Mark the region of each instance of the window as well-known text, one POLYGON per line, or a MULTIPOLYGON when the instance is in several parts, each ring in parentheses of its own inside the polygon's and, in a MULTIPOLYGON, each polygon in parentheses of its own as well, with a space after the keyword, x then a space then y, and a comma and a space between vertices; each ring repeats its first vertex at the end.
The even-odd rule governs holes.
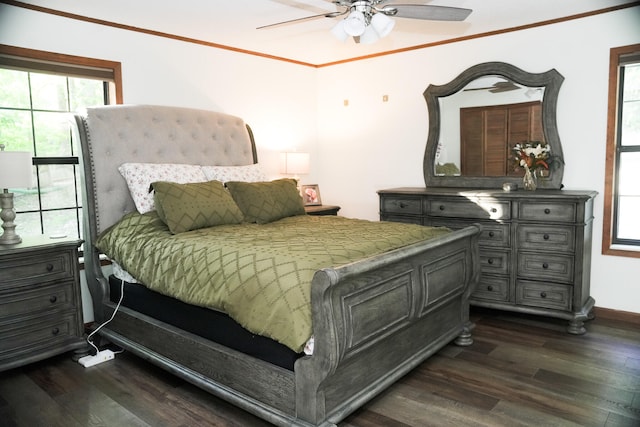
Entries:
POLYGON ((640 215, 640 132, 640 44, 610 49, 609 97, 605 186, 603 238, 602 254, 636 257, 640 258, 640 223, 637 219, 640 215))
POLYGON ((70 125, 71 113, 87 106, 120 102, 120 63, 70 56, 0 45, 0 143, 5 145, 7 151, 31 151, 33 158, 34 170, 33 189, 13 189, 17 231, 22 237, 42 234, 82 237, 82 215, 78 148, 73 140, 70 125))

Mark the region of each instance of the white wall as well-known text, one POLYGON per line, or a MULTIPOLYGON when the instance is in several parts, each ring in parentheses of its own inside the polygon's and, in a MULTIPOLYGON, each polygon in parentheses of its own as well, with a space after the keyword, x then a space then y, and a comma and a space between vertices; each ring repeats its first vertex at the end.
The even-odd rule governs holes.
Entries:
MULTIPOLYGON (((318 69, 75 21, 0 4, 0 43, 21 47, 122 62, 125 102, 174 105, 213 109, 241 116, 253 127, 257 141, 260 159, 274 178, 278 171, 278 151, 294 148, 312 153, 312 170, 302 183, 320 183, 323 202, 341 205, 344 216, 378 219, 378 189, 402 186, 423 186, 422 163, 428 128, 426 106, 422 94, 429 83, 444 84, 473 64, 489 61, 509 62, 530 72, 542 72, 555 67, 565 78, 558 105, 558 123, 566 160, 564 184, 570 189, 593 189, 603 194, 609 48, 640 42, 640 7, 545 27, 318 69), (388 102, 382 102, 383 95, 388 95, 388 102)), ((592 293, 598 306, 640 313, 640 259, 600 256, 602 221, 602 196, 596 202, 593 243, 592 293)))
POLYGON ((318 134, 320 181, 324 201, 341 205, 343 215, 374 219, 378 218, 378 203, 377 190, 399 186, 423 186, 422 165, 428 126, 427 109, 422 94, 429 84, 444 84, 472 65, 489 61, 508 62, 530 72, 543 72, 555 67, 565 78, 558 101, 558 125, 566 162, 564 184, 567 189, 588 189, 600 192, 595 205, 591 291, 597 306, 640 313, 640 259, 601 256, 606 129, 607 121, 609 51, 611 47, 640 43, 640 7, 621 11, 544 27, 382 57, 320 69, 318 80, 318 134), (382 102, 383 95, 388 95, 389 102, 382 102), (343 106, 343 99, 349 99, 349 106, 343 106), (348 80, 343 76, 358 76, 348 80))

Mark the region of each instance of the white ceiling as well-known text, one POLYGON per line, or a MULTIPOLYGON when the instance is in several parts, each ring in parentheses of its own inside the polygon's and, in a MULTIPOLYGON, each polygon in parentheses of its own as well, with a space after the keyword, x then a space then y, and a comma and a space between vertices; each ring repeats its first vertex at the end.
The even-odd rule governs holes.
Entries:
POLYGON ((442 22, 397 18, 395 27, 390 35, 371 45, 356 44, 351 38, 344 43, 335 39, 329 31, 340 18, 321 18, 257 30, 258 26, 334 11, 337 6, 328 0, 145 0, 26 0, 25 3, 116 23, 175 35, 315 65, 320 65, 337 61, 417 46, 537 23, 631 3, 636 0, 435 0, 429 1, 391 0, 384 3, 441 5, 473 9, 471 14, 464 22, 442 22))

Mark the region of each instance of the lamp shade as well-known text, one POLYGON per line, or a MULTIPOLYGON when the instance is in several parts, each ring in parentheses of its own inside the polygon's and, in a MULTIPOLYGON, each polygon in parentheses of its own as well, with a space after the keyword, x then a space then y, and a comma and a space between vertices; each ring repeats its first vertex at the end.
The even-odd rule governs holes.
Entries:
POLYGON ((394 27, 395 21, 383 13, 376 13, 371 20, 371 25, 376 32, 380 38, 384 37, 389 34, 394 27))
POLYGON ((32 157, 30 152, 22 151, 0 151, 0 189, 19 188, 27 188, 32 186, 32 157))
POLYGON ((309 172, 310 159, 309 153, 295 152, 287 152, 282 154, 282 161, 281 172, 285 174, 297 175, 300 174, 308 174, 309 172))

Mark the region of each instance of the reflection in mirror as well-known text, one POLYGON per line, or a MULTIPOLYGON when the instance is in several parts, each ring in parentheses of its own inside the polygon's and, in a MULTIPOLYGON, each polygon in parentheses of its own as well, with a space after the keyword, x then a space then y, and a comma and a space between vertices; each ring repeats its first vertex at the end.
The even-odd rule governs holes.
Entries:
POLYGON ((515 143, 536 141, 549 143, 553 155, 558 161, 551 173, 543 176, 540 188, 560 188, 563 174, 562 149, 556 127, 555 108, 559 88, 563 78, 557 71, 553 70, 540 74, 527 73, 509 64, 494 62, 477 65, 470 68, 448 84, 440 86, 430 85, 424 94, 429 110, 429 137, 424 162, 426 186, 500 188, 505 182, 520 183, 523 172, 516 168, 512 150, 515 143))

